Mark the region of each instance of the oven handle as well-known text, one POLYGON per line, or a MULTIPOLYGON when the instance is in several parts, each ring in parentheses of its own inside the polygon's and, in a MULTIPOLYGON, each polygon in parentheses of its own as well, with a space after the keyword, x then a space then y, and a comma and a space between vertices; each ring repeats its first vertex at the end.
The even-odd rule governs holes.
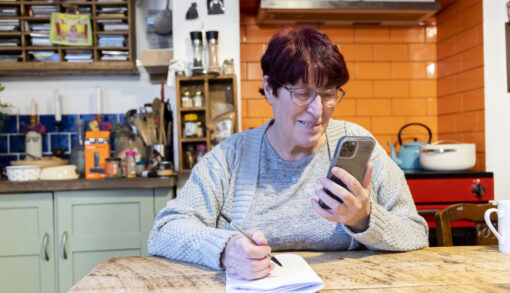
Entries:
POLYGON ((417 210, 420 215, 420 213, 423 214, 434 214, 438 211, 440 211, 440 209, 424 209, 422 210, 417 210))

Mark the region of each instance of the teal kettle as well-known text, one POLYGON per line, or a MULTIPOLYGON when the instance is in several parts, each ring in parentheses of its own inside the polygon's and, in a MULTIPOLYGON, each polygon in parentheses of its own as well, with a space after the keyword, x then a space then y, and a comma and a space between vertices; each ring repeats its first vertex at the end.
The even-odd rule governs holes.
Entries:
POLYGON ((406 171, 422 170, 422 168, 419 160, 420 150, 420 146, 425 144, 425 142, 418 142, 416 137, 414 138, 414 142, 410 142, 405 144, 402 143, 401 135, 403 130, 407 127, 414 125, 424 127, 428 132, 428 144, 432 143, 431 142, 432 136, 431 130, 425 125, 421 123, 408 123, 401 127, 398 134, 398 141, 400 145, 400 148, 398 152, 398 158, 395 153, 395 148, 392 143, 387 143, 391 150, 391 158, 398 166, 406 171))

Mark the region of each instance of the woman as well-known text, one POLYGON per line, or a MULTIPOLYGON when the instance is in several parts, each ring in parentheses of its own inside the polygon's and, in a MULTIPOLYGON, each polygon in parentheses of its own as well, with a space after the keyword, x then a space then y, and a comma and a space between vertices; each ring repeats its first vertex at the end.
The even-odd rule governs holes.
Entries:
POLYGON ((268 256, 270 250, 335 250, 354 249, 361 245, 374 249, 397 251, 417 249, 428 246, 428 231, 426 223, 417 213, 402 171, 390 159, 379 144, 375 148, 363 180, 359 182, 342 169, 335 167, 332 172, 346 184, 347 189, 325 178, 338 140, 343 135, 372 136, 368 131, 352 123, 330 119, 335 106, 342 100, 344 92, 341 88, 349 79, 345 62, 336 45, 331 42, 326 35, 310 28, 282 30, 273 37, 261 61, 263 72, 263 92, 273 109, 274 119, 261 127, 235 134, 208 153, 193 169, 189 179, 178 196, 159 213, 148 241, 149 253, 173 259, 203 264, 216 269, 226 268, 228 274, 238 278, 255 279, 267 276, 274 267, 268 256), (258 245, 254 245, 219 216, 220 211, 228 216, 245 230, 249 230, 258 245), (324 186, 344 202, 338 202, 323 191, 324 186), (332 209, 326 211, 318 203, 319 198, 332 209))

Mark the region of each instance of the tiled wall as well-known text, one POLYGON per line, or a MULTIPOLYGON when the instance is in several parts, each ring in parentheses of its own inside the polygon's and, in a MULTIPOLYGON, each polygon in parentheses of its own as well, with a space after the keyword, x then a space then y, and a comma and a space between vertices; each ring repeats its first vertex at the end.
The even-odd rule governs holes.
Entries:
POLYGON ((451 139, 466 142, 475 142, 477 150, 477 164, 474 169, 481 171, 485 170, 485 121, 483 41, 483 9, 482 0, 442 0, 441 3, 444 7, 437 16, 437 26, 438 32, 437 36, 438 92, 438 130, 440 139, 451 139))
MULTIPOLYGON (((51 156, 54 149, 60 147, 64 149, 66 158, 69 158, 71 150, 78 141, 77 137, 76 120, 79 116, 87 122, 91 121, 97 115, 91 114, 75 115, 62 115, 62 125, 58 126, 55 123, 54 115, 42 115, 38 116, 38 122, 42 123, 46 128, 47 132, 43 136, 43 140, 42 144, 43 150, 43 156, 51 156)), ((30 119, 29 115, 15 115, 4 117, 4 127, 2 133, 0 133, 0 163, 4 165, 9 165, 10 161, 24 159, 25 157, 25 135, 21 131, 20 123, 23 122, 29 124, 30 119)), ((108 122, 113 125, 118 122, 122 122, 124 114, 107 114, 102 116, 103 121, 108 122)))
MULTIPOLYGON (((405 124, 411 122, 420 122, 429 126, 434 135, 433 140, 437 139, 437 122, 436 55, 436 26, 396 27, 356 26, 350 27, 320 26, 319 29, 327 34, 339 47, 346 60, 351 77, 345 88, 347 95, 334 111, 333 118, 349 120, 359 124, 371 131, 385 148, 387 142, 396 143, 398 130, 405 124)), ((272 117, 272 109, 263 96, 257 92, 262 85, 262 74, 259 62, 270 38, 279 27, 275 26, 256 26, 253 16, 241 15, 241 84, 242 106, 242 128, 247 129, 261 125, 272 117)), ((427 139, 425 130, 417 127, 406 128, 404 138, 418 137, 420 141, 427 139)))

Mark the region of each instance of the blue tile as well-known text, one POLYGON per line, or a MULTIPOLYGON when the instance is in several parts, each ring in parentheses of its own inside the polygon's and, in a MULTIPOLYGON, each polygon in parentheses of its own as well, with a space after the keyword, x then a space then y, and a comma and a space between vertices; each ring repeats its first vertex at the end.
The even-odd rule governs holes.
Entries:
POLYGON ((75 132, 76 130, 76 119, 77 115, 63 115, 62 118, 62 125, 57 129, 61 132, 75 132))
MULTIPOLYGON (((20 115, 19 117, 19 121, 20 125, 22 121, 23 122, 29 125, 30 125, 30 116, 28 115, 20 115)), ((20 129, 19 131, 21 131, 20 129)))
POLYGON ((120 113, 122 114, 119 114, 119 122, 123 123, 124 122, 124 118, 125 114, 124 113, 120 113))
POLYGON ((10 116, 6 116, 2 117, 2 118, 4 122, 4 126, 2 132, 3 133, 16 133, 18 132, 17 125, 17 116, 15 115, 8 115, 10 116))
POLYGON ((0 164, 4 165, 5 166, 10 166, 10 161, 14 161, 19 159, 17 155, 0 155, 0 164))
POLYGON ((52 132, 56 132, 55 118, 54 115, 40 115, 39 118, 39 122, 45 126, 46 127, 46 131, 47 133, 52 132))
POLYGON ((43 153, 51 152, 50 151, 50 137, 49 139, 50 134, 43 134, 42 136, 43 140, 42 143, 43 153))
POLYGON ((50 142, 51 140, 50 151, 52 152, 58 147, 63 148, 65 152, 68 152, 69 150, 69 139, 68 134, 50 134, 50 142))
POLYGON ((11 152, 9 153, 24 153, 25 151, 25 136, 23 135, 11 135, 9 141, 10 147, 9 151, 11 152))
POLYGON ((108 122, 112 125, 112 126, 118 122, 118 114, 104 114, 102 117, 103 121, 108 122))
POLYGON ((5 135, 1 135, 0 138, 0 154, 6 154, 8 151, 8 137, 5 135))

